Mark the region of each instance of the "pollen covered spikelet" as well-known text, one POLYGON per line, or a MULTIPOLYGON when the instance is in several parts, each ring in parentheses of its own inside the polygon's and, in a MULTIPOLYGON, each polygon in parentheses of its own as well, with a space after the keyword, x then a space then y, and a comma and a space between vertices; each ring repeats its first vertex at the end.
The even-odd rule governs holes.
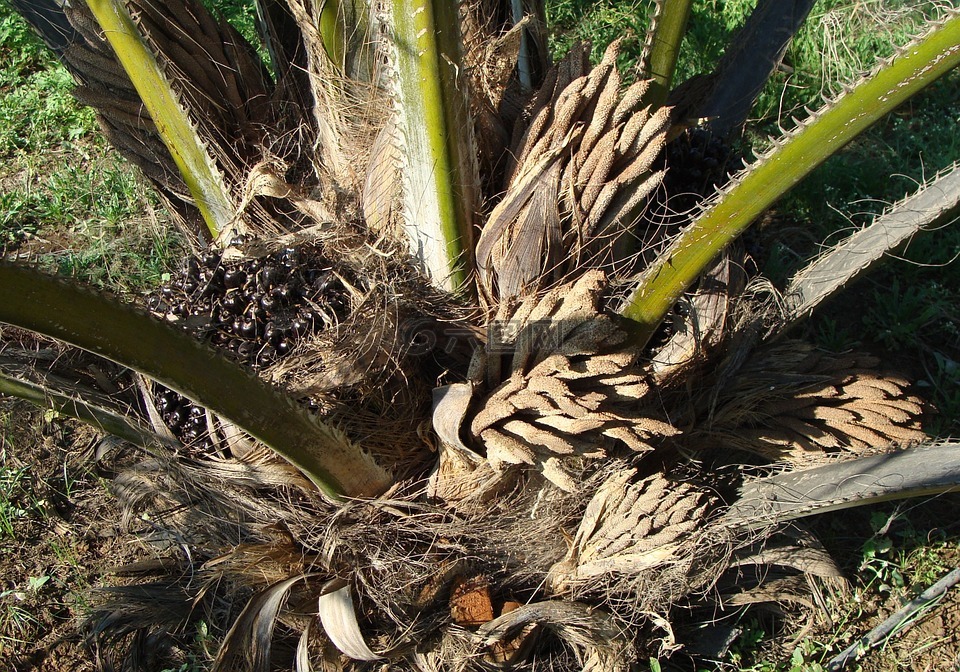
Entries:
POLYGON ((687 483, 675 483, 659 472, 637 481, 636 469, 622 469, 609 476, 596 492, 587 507, 565 558, 551 569, 549 580, 552 591, 561 593, 604 576, 633 576, 656 570, 666 565, 680 562, 686 553, 686 547, 696 530, 703 526, 712 501, 706 491, 687 483))
POLYGON ((879 373, 877 358, 855 354, 828 354, 800 342, 787 342, 763 350, 740 370, 720 391, 710 433, 727 445, 757 453, 775 461, 783 461, 798 467, 810 466, 840 455, 858 456, 919 442, 926 438, 919 421, 923 408, 921 401, 907 392, 908 381, 901 376, 879 373))
POLYGON ((645 374, 635 365, 624 328, 600 310, 600 296, 607 283, 602 271, 588 271, 579 280, 537 297, 530 297, 514 307, 503 306, 494 324, 486 351, 480 355, 486 365, 478 368, 477 386, 485 383, 490 392, 482 398, 469 424, 469 434, 485 449, 487 461, 498 471, 509 465, 537 466, 552 483, 569 492, 577 487, 563 466, 573 460, 604 457, 619 442, 638 454, 650 451, 659 439, 679 433, 671 424, 644 407, 643 401, 652 391, 645 374))
POLYGON ((578 45, 548 74, 545 83, 526 110, 526 123, 520 123, 509 156, 516 157, 507 168, 506 192, 488 217, 476 247, 480 283, 490 298, 513 298, 575 277, 584 268, 614 268, 632 253, 629 231, 647 197, 663 179, 663 172, 652 169, 654 160, 665 145, 670 111, 639 106, 650 82, 640 81, 624 89, 615 63, 619 52, 619 41, 610 46, 596 68, 588 68, 588 46, 578 45))

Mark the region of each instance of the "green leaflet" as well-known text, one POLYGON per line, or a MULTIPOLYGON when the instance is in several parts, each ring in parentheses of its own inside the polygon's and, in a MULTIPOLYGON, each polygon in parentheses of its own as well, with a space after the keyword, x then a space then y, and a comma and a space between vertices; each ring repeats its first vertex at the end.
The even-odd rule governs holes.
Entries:
POLYGON ((391 477, 344 434, 307 414, 292 400, 245 369, 225 359, 183 332, 113 300, 32 269, 0 262, 0 284, 5 299, 0 303, 0 321, 56 338, 116 362, 148 376, 235 423, 301 470, 320 490, 333 499, 342 496, 377 496, 391 484, 391 477))
POLYGON ((122 0, 87 0, 87 4, 97 20, 155 124, 162 139, 180 171, 205 221, 213 239, 220 237, 227 242, 232 238, 236 209, 217 170, 194 126, 181 106, 177 95, 153 54, 147 47, 122 0))
POLYGON ((755 218, 824 161, 877 120, 960 63, 960 14, 954 13, 924 37, 908 45, 896 56, 778 142, 775 147, 721 193, 706 209, 644 272, 621 311, 623 315, 638 323, 636 338, 641 343, 647 342, 666 314, 687 288, 691 286, 721 250, 743 232, 755 218))
POLYGON ((390 5, 394 73, 390 85, 395 105, 400 159, 403 225, 408 235, 413 255, 418 258, 436 283, 451 290, 463 287, 472 264, 468 251, 473 249, 472 231, 476 183, 475 148, 464 93, 459 87, 461 55, 456 4, 439 0, 393 0, 390 5))

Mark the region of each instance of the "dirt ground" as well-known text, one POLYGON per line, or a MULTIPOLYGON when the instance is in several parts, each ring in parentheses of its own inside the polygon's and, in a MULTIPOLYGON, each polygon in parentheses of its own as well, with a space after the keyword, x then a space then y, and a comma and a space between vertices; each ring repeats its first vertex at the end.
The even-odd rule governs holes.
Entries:
POLYGON ((960 669, 960 593, 954 588, 915 625, 889 644, 873 652, 869 664, 864 664, 864 670, 886 670, 907 669, 919 672, 931 672, 955 670, 960 669))
MULTIPOLYGON (((812 530, 822 539, 851 582, 851 593, 834 607, 832 621, 822 623, 807 637, 818 642, 830 644, 829 655, 824 656, 823 664, 878 626, 910 600, 921 593, 960 564, 960 516, 960 494, 953 493, 929 499, 891 503, 830 514, 812 523, 812 530), (887 528, 871 534, 871 525, 885 519, 887 528), (878 552, 871 557, 868 550, 875 545, 878 552)), ((960 670, 960 585, 956 585, 887 638, 844 669, 866 672, 888 672, 907 670, 936 672, 960 670)))
POLYGON ((124 564, 136 555, 135 546, 121 532, 119 512, 103 486, 111 474, 92 460, 99 436, 77 423, 44 417, 43 413, 4 400, 0 405, 2 432, 0 439, 0 471, 3 490, 0 499, 6 523, 0 537, 0 671, 83 672, 96 669, 91 655, 83 646, 79 626, 90 603, 92 588, 108 584, 110 567, 124 564))

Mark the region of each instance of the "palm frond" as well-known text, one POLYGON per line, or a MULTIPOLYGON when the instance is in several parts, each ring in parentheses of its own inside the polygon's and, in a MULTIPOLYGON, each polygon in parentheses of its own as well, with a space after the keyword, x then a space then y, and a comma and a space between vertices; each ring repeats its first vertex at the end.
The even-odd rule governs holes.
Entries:
POLYGON ((232 420, 303 470, 319 488, 330 496, 376 494, 385 490, 391 480, 389 475, 339 431, 310 416, 292 400, 240 367, 220 357, 185 333, 162 324, 148 316, 116 302, 30 269, 0 263, 0 284, 9 290, 10 296, 0 308, 0 320, 63 340, 137 370, 232 420), (95 333, 85 328, 92 316, 101 321, 95 333), (105 334, 129 334, 127 339, 107 338, 105 334), (203 377, 186 375, 193 371, 206 371, 203 377), (48 307, 46 312, 35 311, 37 305, 48 307), (222 394, 228 388, 232 394, 222 394))
POLYGON ((642 344, 647 342, 670 309, 723 248, 738 236, 758 215, 818 165, 883 115, 960 63, 960 16, 953 12, 922 38, 905 47, 873 73, 800 125, 723 190, 722 194, 708 205, 703 213, 644 272, 621 310, 624 315, 638 323, 637 337, 642 344))
POLYGON ((784 293, 787 311, 776 333, 783 333, 818 306, 821 302, 852 282, 883 258, 924 228, 932 225, 960 203, 960 172, 955 164, 928 181, 917 191, 894 205, 870 224, 841 242, 797 273, 791 280, 784 293))
POLYGON ((661 106, 666 102, 668 93, 671 88, 682 41, 692 5, 692 0, 656 0, 652 16, 645 39, 643 52, 641 56, 640 69, 644 76, 653 80, 653 85, 647 101, 657 107, 661 106))
POLYGON ((394 108, 392 135, 387 141, 393 143, 397 183, 380 189, 396 198, 398 224, 410 245, 410 252, 436 284, 452 290, 463 286, 473 264, 472 255, 473 223, 478 204, 475 144, 463 84, 461 40, 455 6, 432 0, 396 0, 383 6, 388 15, 379 19, 380 25, 389 26, 384 36, 389 63, 386 79, 394 108))
POLYGON ((737 526, 757 527, 850 507, 902 498, 933 495, 954 490, 960 487, 960 452, 956 442, 945 441, 929 443, 905 450, 824 465, 816 468, 770 476, 746 483, 737 499, 724 515, 728 523, 737 526))
POLYGON ((0 354, 0 393, 17 397, 85 422, 98 429, 145 448, 169 444, 169 440, 138 420, 136 411, 129 406, 125 407, 109 396, 52 374, 40 372, 35 363, 27 364, 9 357, 9 353, 5 351, 0 354))
POLYGON ((225 637, 223 644, 212 667, 213 672, 224 672, 236 670, 249 670, 249 672, 268 672, 270 665, 273 632, 277 622, 278 615, 291 589, 296 583, 309 580, 310 575, 297 575, 274 584, 251 598, 225 637))
POLYGON ((728 136, 742 128, 761 90, 780 63, 794 35, 803 24, 813 5, 814 0, 761 0, 756 6, 745 23, 730 40, 730 46, 709 78, 710 85, 701 102, 685 111, 685 119, 705 119, 707 128, 721 136, 728 136))
POLYGON ((189 117, 178 94, 173 90, 170 79, 157 61, 154 52, 148 49, 124 4, 107 0, 91 0, 88 5, 104 32, 155 124, 194 199, 205 221, 211 237, 217 239, 223 234, 226 241, 232 240, 235 229, 236 208, 227 190, 226 185, 194 123, 189 117))

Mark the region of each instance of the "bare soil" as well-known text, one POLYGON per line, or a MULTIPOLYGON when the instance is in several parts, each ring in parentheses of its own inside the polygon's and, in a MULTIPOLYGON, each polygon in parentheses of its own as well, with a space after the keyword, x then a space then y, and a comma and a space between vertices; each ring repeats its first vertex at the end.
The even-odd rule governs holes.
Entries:
MULTIPOLYGON (((953 569, 960 566, 960 517, 960 492, 926 499, 879 505, 821 516, 811 526, 840 564, 851 584, 851 590, 844 600, 833 604, 832 619, 822 619, 808 638, 830 646, 821 661, 824 665, 841 651, 863 637, 953 569), (870 560, 864 552, 864 546, 876 540, 889 540, 891 546, 870 560), (870 525, 885 519, 886 526, 874 534, 870 525), (902 576, 903 586, 897 583, 897 576, 902 576)), ((960 586, 956 584, 886 639, 844 669, 864 672, 892 672, 897 670, 944 671, 960 670, 960 586)))
POLYGON ((0 414, 4 419, 0 440, 4 483, 16 483, 5 490, 10 496, 0 501, 8 503, 11 532, 0 536, 0 670, 58 672, 83 672, 95 669, 93 658, 82 642, 81 625, 94 588, 109 583, 109 568, 126 563, 135 555, 134 546, 121 532, 119 511, 103 485, 111 474, 92 460, 100 436, 76 422, 47 418, 40 412, 3 399, 0 414))

